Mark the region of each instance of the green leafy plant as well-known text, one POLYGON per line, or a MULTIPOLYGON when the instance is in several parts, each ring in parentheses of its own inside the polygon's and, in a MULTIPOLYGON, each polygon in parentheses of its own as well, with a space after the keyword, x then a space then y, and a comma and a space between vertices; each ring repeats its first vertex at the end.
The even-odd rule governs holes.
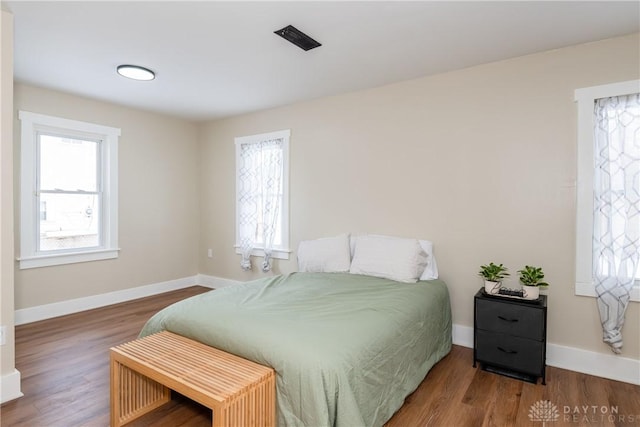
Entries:
POLYGON ((497 265, 491 262, 490 264, 486 265, 482 265, 480 270, 478 274, 482 277, 487 281, 495 282, 499 282, 506 277, 510 275, 505 267, 501 264, 497 265))
POLYGON ((525 266, 524 269, 518 271, 520 277, 520 281, 523 285, 530 286, 549 286, 549 284, 541 280, 545 277, 541 267, 525 266))

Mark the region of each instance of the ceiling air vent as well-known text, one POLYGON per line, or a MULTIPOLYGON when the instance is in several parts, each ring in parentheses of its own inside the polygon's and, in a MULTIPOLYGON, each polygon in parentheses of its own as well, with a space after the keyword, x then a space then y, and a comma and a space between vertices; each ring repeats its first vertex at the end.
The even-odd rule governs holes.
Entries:
POLYGON ((318 42, 291 25, 289 25, 279 30, 273 32, 297 46, 306 51, 321 46, 318 42))

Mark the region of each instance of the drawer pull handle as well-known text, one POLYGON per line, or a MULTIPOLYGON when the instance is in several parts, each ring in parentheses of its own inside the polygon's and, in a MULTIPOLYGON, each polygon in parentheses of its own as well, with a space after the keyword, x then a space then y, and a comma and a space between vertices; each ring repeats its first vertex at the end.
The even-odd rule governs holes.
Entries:
POLYGON ((517 354, 518 352, 514 350, 506 350, 503 348, 498 346, 497 348, 501 351, 508 354, 517 354))
POLYGON ((519 319, 512 319, 506 318, 502 316, 498 315, 497 317, 502 320, 504 321, 511 322, 518 322, 519 319))

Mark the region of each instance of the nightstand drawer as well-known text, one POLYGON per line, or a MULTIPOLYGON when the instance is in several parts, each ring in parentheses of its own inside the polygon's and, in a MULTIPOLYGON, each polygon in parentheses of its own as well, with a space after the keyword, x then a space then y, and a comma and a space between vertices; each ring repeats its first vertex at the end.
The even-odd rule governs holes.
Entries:
POLYGON ((543 310, 516 304, 505 302, 478 299, 476 309, 476 327, 486 331, 503 333, 536 340, 543 340, 544 328, 544 315, 543 310))
POLYGON ((538 376, 542 374, 544 361, 543 352, 544 342, 529 339, 477 330, 477 343, 476 356, 477 360, 493 365, 499 366, 538 376))

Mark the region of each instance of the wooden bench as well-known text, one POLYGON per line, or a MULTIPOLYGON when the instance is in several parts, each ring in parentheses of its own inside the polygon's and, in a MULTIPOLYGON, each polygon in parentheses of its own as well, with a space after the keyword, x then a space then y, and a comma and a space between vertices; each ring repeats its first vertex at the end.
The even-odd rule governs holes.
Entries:
POLYGON ((275 426, 275 373, 272 369, 175 334, 164 331, 110 349, 111 371, 111 426, 121 426, 132 421, 169 401, 171 389, 213 410, 212 427, 235 426, 275 426))

